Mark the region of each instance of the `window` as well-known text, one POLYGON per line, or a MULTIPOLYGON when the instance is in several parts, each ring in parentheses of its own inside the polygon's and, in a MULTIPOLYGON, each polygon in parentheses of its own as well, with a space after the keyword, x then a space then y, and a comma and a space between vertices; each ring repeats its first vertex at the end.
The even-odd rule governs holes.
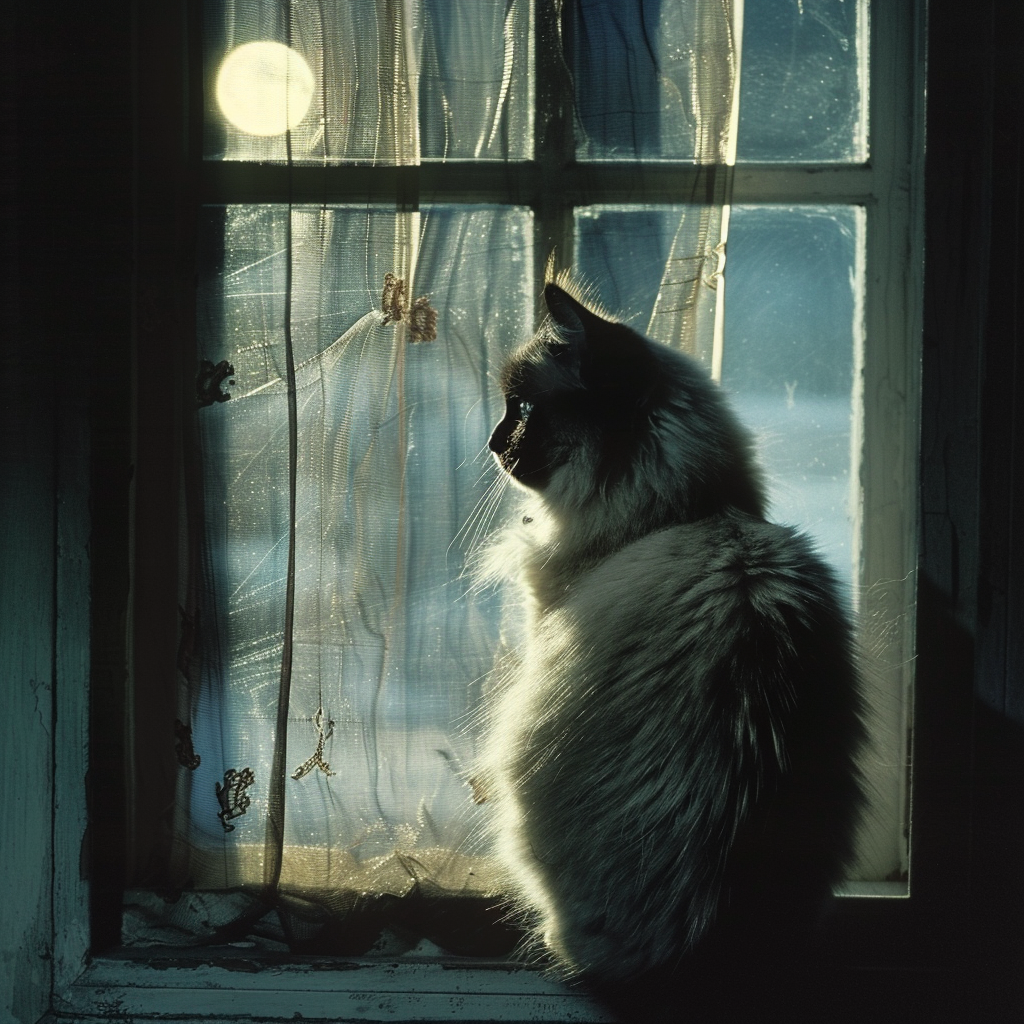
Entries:
MULTIPOLYGON (((788 214, 787 206, 813 207, 811 221, 823 216, 827 220, 835 219, 831 207, 864 207, 864 213, 852 212, 853 227, 843 220, 848 214, 839 214, 838 221, 845 224, 855 237, 861 232, 861 241, 857 242, 864 247, 864 268, 869 278, 863 314, 865 323, 871 323, 873 316, 885 319, 891 314, 893 321, 906 325, 907 315, 896 312, 886 302, 871 304, 870 296, 873 288, 886 286, 890 283, 901 281, 900 272, 889 274, 876 269, 883 265, 872 261, 873 238, 882 250, 887 248, 883 243, 886 234, 898 219, 880 218, 876 211, 879 203, 890 199, 887 195, 888 183, 868 185, 864 183, 883 173, 875 161, 881 159, 872 145, 872 165, 869 171, 859 166, 821 170, 809 175, 803 168, 794 169, 783 167, 761 167, 745 168, 741 163, 735 174, 733 197, 736 206, 752 206, 758 209, 752 213, 754 219, 748 226, 749 235, 755 235, 758 227, 755 222, 762 203, 769 202, 778 208, 772 212, 788 214), (794 182, 805 182, 809 179, 814 182, 811 192, 803 191, 803 185, 797 186, 794 182)), ((81 991, 91 991, 95 993, 96 989, 88 989, 88 985, 99 985, 104 995, 109 995, 111 1004, 121 997, 126 1001, 120 1005, 139 1008, 143 1004, 137 1001, 143 999, 136 990, 129 991, 125 972, 130 973, 137 969, 131 966, 119 968, 115 960, 108 959, 99 964, 81 991)), ((68 986, 77 974, 74 950, 83 948, 80 927, 74 923, 80 919, 71 914, 65 918, 67 922, 62 941, 67 966, 59 968, 65 975, 58 979, 57 988, 73 1001, 86 999, 81 993, 76 996, 68 986), (70 947, 72 954, 66 953, 70 947)), ((884 21, 890 13, 875 11, 873 19, 873 32, 876 43, 883 35, 894 46, 901 40, 908 45, 907 26, 903 25, 901 33, 894 30, 897 26, 884 21)), ((64 858, 59 862, 67 866, 59 877, 63 892, 72 894, 74 898, 61 904, 64 910, 73 910, 75 898, 81 898, 82 888, 77 879, 77 871, 70 868, 70 864, 78 862, 76 858, 64 858)), ((901 122, 899 118, 889 119, 880 129, 877 114, 881 94, 889 103, 893 96, 900 95, 900 90, 896 88, 881 89, 873 82, 872 135, 876 131, 889 131, 901 122)), ((885 61, 879 54, 885 52, 876 46, 872 51, 872 75, 895 74, 895 70, 900 64, 899 60, 885 61), (880 61, 884 67, 877 67, 880 61)), ((158 1000, 166 998, 167 989, 174 989, 180 982, 169 983, 170 974, 163 973, 160 977, 167 987, 163 989, 150 989, 149 1005, 152 1009, 159 1005, 158 1000)), ((619 203, 624 209, 586 211, 580 222, 589 217, 599 220, 604 217, 634 214, 626 203, 619 203)), ((254 996, 239 997, 235 994, 224 998, 226 1004, 230 1000, 231 1011, 238 1013, 247 998, 251 1005, 255 1005, 254 996)), ((61 734, 59 740, 74 740, 73 727, 66 723, 75 721, 73 713, 64 716, 61 728, 67 730, 61 734)), ((737 213, 732 227, 737 233, 731 236, 734 241, 742 240, 740 229, 741 216, 737 213)), ((70 790, 64 790, 64 801, 59 802, 59 814, 66 815, 69 811, 67 799, 70 790)), ((914 290, 911 285, 904 289, 901 282, 898 292, 913 296, 914 290)), ((898 354, 900 358, 906 358, 913 368, 912 354, 902 350, 898 354)), ((68 831, 73 835, 76 828, 80 829, 80 813, 68 831)), ((912 477, 915 460, 908 455, 905 465, 909 465, 909 472, 912 477)), ((659 204, 653 200, 643 204, 645 212, 659 204)), ((156 417, 152 409, 148 409, 145 414, 151 424, 156 417)), ((140 968, 143 974, 151 980, 156 978, 158 972, 148 972, 140 968)), ((800 385, 798 382, 793 398, 798 401, 800 396, 800 385)), ((735 266, 740 263, 739 254, 730 251, 730 258, 736 256, 735 266)), ((874 353, 874 357, 892 356, 891 352, 874 353)), ((866 350, 863 356, 865 363, 871 362, 871 356, 866 350)), ((850 913, 870 915, 874 911, 864 910, 850 913)), ((265 180, 273 186, 273 176, 268 174, 265 180)), ((148 13, 143 19, 143 29, 148 18, 156 16, 148 13)), ((896 196, 897 203, 903 202, 903 192, 896 196)), ((421 987, 430 987, 434 982, 421 982, 421 987)), ((287 1011, 292 1012, 296 1006, 290 1002, 287 1011)), ((857 271, 856 259, 860 258, 855 251, 854 270, 857 271)), ((870 417, 865 413, 865 431, 870 417)), ((426 176, 422 168, 419 172, 421 179, 426 176)), ((590 207, 603 205, 597 202, 591 202, 590 207)), ((888 441, 878 442, 884 447, 888 447, 888 441)), ((76 749, 75 742, 70 742, 70 749, 76 749)), ((67 711, 69 707, 65 702, 61 708, 67 711)), ((224 976, 214 970, 219 980, 224 976)), ((799 210, 797 214, 806 214, 807 210, 799 210)), ((893 249, 898 255, 899 247, 894 245, 893 249)), ((727 323, 727 331, 736 325, 734 320, 731 328, 727 323)), ((727 341, 725 358, 729 355, 727 341)), ((865 331, 865 338, 870 335, 871 331, 865 331)), ((302 980, 304 985, 309 981, 307 977, 302 980)), ((885 379, 885 374, 879 374, 880 379, 885 379)), ((865 550, 871 546, 865 541, 865 550)), ((723 374, 727 369, 723 361, 723 374)), ((251 187, 243 181, 244 188, 251 187)), ((853 901, 848 905, 852 906, 858 901, 853 901)), ((666 200, 661 205, 670 205, 666 200)), ((69 582, 65 576, 65 587, 69 582)), ((398 175, 393 180, 400 180, 398 175)), ((819 154, 819 159, 825 158, 819 154)))
MULTIPOLYGON (((350 927, 365 906, 426 891, 466 901, 493 899, 494 872, 478 838, 487 809, 472 800, 473 718, 499 639, 500 609, 464 583, 469 547, 486 527, 490 459, 482 444, 498 414, 491 376, 511 348, 529 334, 547 256, 594 282, 600 298, 654 336, 704 358, 761 440, 778 516, 814 532, 868 622, 882 620, 870 679, 879 719, 867 761, 873 816, 852 882, 875 893, 906 893, 906 720, 911 650, 901 626, 913 607, 915 405, 894 396, 916 393, 910 308, 884 304, 872 281, 894 273, 892 235, 909 239, 912 210, 884 182, 911 155, 868 133, 868 4, 826 0, 780 13, 778 5, 703 0, 634 5, 410 2, 227 4, 206 0, 202 22, 201 161, 196 160, 196 346, 182 352, 186 379, 196 365, 197 412, 183 420, 185 565, 178 577, 181 631, 174 693, 154 700, 152 679, 167 680, 167 665, 135 674, 136 757, 153 766, 133 794, 129 875, 210 895, 173 903, 132 889, 124 934, 128 943, 189 935, 205 941, 229 934, 306 950, 350 927), (170 706, 178 734, 178 766, 167 772, 170 706)), ((466 949, 467 937, 426 933, 448 951, 466 949)), ((371 952, 340 937, 322 951, 371 952)))

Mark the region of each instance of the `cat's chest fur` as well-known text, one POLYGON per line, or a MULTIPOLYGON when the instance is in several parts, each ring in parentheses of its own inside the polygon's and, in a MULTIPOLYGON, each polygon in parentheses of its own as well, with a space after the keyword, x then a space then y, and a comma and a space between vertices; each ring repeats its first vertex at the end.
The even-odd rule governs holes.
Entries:
MULTIPOLYGON (((510 747, 508 731, 503 735, 504 759, 536 757, 541 744, 559 743, 559 772, 565 774, 572 744, 568 735, 548 735, 552 728, 587 726, 579 751, 583 761, 602 759, 590 749, 603 733, 614 734, 616 743, 628 741, 631 730, 651 741, 660 730, 643 724, 659 717, 665 741, 670 743, 709 685, 729 685, 709 671, 713 663, 760 626, 767 610, 770 618, 781 601, 799 605, 803 595, 785 587, 785 565, 795 559, 793 532, 741 515, 724 515, 664 528, 642 537, 600 559, 589 561, 579 553, 561 553, 557 539, 526 547, 521 563, 528 621, 525 640, 497 717, 520 723, 520 739, 510 747)), ((649 758, 652 752, 650 747, 631 752, 638 758, 649 758)), ((628 758, 630 751, 619 750, 616 756, 628 758)))

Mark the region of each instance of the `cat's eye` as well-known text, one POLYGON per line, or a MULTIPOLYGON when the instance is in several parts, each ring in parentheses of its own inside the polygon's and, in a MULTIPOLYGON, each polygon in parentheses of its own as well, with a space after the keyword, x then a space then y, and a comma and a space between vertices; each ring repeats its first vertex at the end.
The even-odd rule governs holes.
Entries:
POLYGON ((518 420, 524 424, 530 415, 535 405, 530 401, 514 394, 506 397, 506 417, 509 419, 518 420))

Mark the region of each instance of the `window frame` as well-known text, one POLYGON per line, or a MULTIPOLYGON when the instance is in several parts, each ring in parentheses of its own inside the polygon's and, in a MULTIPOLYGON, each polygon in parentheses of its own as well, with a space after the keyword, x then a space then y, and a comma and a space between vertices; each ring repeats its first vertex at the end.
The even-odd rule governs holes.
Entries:
MULTIPOLYGON (((900 123, 921 123, 913 109, 914 83, 899 72, 913 63, 899 59, 912 49, 912 22, 887 4, 866 25, 877 37, 870 47, 859 39, 866 121, 871 127, 871 159, 858 163, 747 162, 733 167, 697 166, 685 160, 577 160, 569 72, 563 59, 555 5, 533 1, 528 4, 538 76, 533 86, 535 149, 532 159, 505 162, 425 159, 415 166, 297 165, 203 158, 202 126, 210 111, 198 33, 193 32, 189 79, 191 129, 181 171, 191 179, 190 204, 180 219, 193 224, 192 205, 275 204, 284 207, 378 204, 409 212, 433 205, 491 203, 501 207, 522 206, 533 210, 534 274, 539 295, 550 253, 555 271, 573 268, 576 209, 590 205, 669 206, 727 194, 732 206, 837 205, 863 210, 865 249, 855 255, 865 298, 853 331, 863 334, 863 350, 855 353, 853 400, 856 491, 853 549, 860 580, 886 582, 858 593, 865 623, 895 613, 908 618, 898 632, 902 645, 888 643, 865 680, 888 703, 898 694, 901 704, 876 718, 890 725, 883 748, 899 761, 907 760, 906 704, 912 692, 913 658, 912 625, 916 523, 904 504, 915 486, 918 406, 902 397, 918 395, 916 339, 920 332, 920 277, 897 253, 915 250, 915 196, 894 186, 898 174, 911 181, 912 154, 921 152, 921 137, 896 130, 900 123), (868 75, 862 72, 872 45, 881 50, 868 75), (900 515, 881 515, 880 511, 904 506, 900 515)), ((164 632, 161 644, 141 644, 135 660, 135 680, 159 678, 171 662, 171 637, 164 632)), ((173 709, 168 704, 152 715, 148 741, 135 744, 136 771, 158 773, 155 749, 173 709)), ((136 520, 143 531, 164 511, 159 531, 167 535, 175 528, 167 514, 178 506, 174 491, 168 485, 136 520)), ((163 621, 172 621, 165 594, 151 593, 136 601, 138 621, 156 621, 163 600, 163 621)), ((851 883, 846 890, 858 894, 905 896, 906 875, 892 882, 851 883)), ((907 821, 906 788, 897 796, 887 791, 886 826, 895 818, 907 821)), ((163 564, 146 573, 152 580, 174 578, 168 552, 163 564)), ((171 482, 175 464, 168 458, 163 469, 148 476, 171 482)), ((179 341, 186 366, 198 362, 179 341)), ((174 798, 168 780, 161 798, 174 798)), ((152 430, 168 422, 163 412, 152 430)), ((139 542, 148 551, 157 545, 139 542)))
MULTIPOLYGON (((988 654, 1005 654, 1003 705, 1020 696, 1005 642, 976 629, 978 582, 961 574, 978 566, 979 506, 1009 517, 1020 502, 1019 488, 1001 512, 992 486, 1007 450, 990 451, 982 460, 978 415, 988 267, 971 267, 969 253, 989 251, 987 196, 956 191, 977 171, 983 181, 994 172, 982 154, 943 182, 941 161, 960 153, 957 118, 977 108, 954 90, 958 22, 935 0, 939 25, 929 33, 929 93, 932 111, 929 150, 928 251, 930 275, 925 296, 922 395, 922 526, 918 615, 918 685, 915 696, 915 755, 912 895, 906 900, 846 899, 840 902, 833 957, 845 972, 834 994, 867 984, 876 993, 918 980, 912 991, 953 992, 945 973, 965 962, 969 936, 967 896, 970 877, 968 816, 975 638, 988 654), (967 300, 944 321, 943 289, 967 282, 967 300), (981 497, 970 487, 981 464, 988 489, 981 497), (955 327, 978 345, 961 345, 955 327), (952 209, 957 228, 944 225, 952 209)), ((302 991, 307 1015, 356 1019, 424 1019, 424 1012, 448 1015, 471 988, 480 997, 463 1006, 478 1019, 581 1019, 578 995, 552 993, 534 972, 424 965, 335 965, 333 970, 310 970, 309 960, 265 961, 243 955, 211 965, 208 954, 152 957, 100 953, 90 921, 90 886, 80 861, 86 836, 89 717, 88 654, 98 639, 87 610, 98 567, 98 550, 86 554, 97 514, 97 464, 124 461, 124 444, 102 451, 103 432, 96 409, 50 401, 55 425, 40 443, 58 500, 54 507, 53 554, 52 598, 53 711, 45 739, 24 738, 21 751, 41 750, 51 769, 52 845, 43 862, 51 867, 51 991, 41 996, 57 1017, 214 1018, 220 1013, 207 1002, 212 985, 228 1014, 291 1019, 296 1007, 287 995, 274 1005, 268 992, 302 991)), ((135 165, 136 187, 151 194, 137 207, 141 233, 174 222, 174 204, 194 202, 198 186, 182 168, 181 136, 142 131, 135 165), (170 180, 142 179, 162 166, 170 180)), ((907 214, 901 236, 908 254, 921 250, 922 166, 883 173, 876 144, 879 87, 872 76, 872 163, 856 174, 890 193, 907 214)), ((923 3, 911 24, 902 20, 903 4, 879 0, 872 21, 873 45, 883 30, 896 31, 915 60, 885 62, 889 84, 909 102, 922 95, 923 3)), ((920 334, 921 267, 908 258, 888 282, 896 294, 892 304, 880 303, 874 315, 920 334)), ((135 280, 161 279, 182 305, 176 316, 187 320, 190 280, 173 252, 136 249, 135 280)), ((181 39, 192 2, 156 10, 143 3, 133 7, 140 41, 158 28, 181 39)), ((180 123, 177 69, 154 103, 148 75, 139 76, 138 107, 164 108, 165 123, 180 123)), ((841 176, 799 168, 776 172, 779 200, 797 179, 810 174, 833 201, 850 183, 837 187, 841 176)), ((139 50, 152 74, 182 59, 168 46, 161 62, 156 48, 139 50)), ((174 334, 174 326, 146 323, 136 314, 136 341, 174 334)), ((998 47, 983 16, 975 46, 983 59, 998 47)), ((912 137, 895 117, 887 123, 897 149, 912 137)), ((737 168, 733 201, 744 198, 746 167, 737 168)), ((151 368, 140 343, 135 373, 140 381, 151 368)), ((972 129, 971 140, 986 145, 986 123, 972 129)), ((990 101, 996 92, 988 78, 975 89, 990 101)), ((139 430, 158 421, 160 409, 149 408, 139 430)), ((878 223, 868 238, 898 222, 878 223)), ((92 687, 106 685, 93 668, 92 687)), ((144 313, 147 300, 136 298, 136 311, 144 313)), ((107 364, 98 358, 88 368, 94 372, 107 364)), ((160 408, 175 406, 172 393, 160 408)))

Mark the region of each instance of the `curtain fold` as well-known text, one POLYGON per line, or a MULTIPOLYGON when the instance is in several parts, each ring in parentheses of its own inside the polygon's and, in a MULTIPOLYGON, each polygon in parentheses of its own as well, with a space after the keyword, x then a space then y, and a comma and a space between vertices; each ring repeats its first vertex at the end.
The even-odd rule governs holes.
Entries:
POLYGON ((725 247, 727 242, 732 173, 736 157, 742 13, 743 0, 695 0, 688 11, 689 25, 672 24, 679 47, 685 47, 689 58, 689 93, 694 121, 694 159, 705 169, 691 197, 693 204, 682 211, 647 328, 648 335, 666 344, 676 345, 708 366, 715 380, 721 380, 723 337, 725 247))
MULTIPOLYGON (((420 200, 416 208, 334 202, 206 206, 200 212, 197 398, 188 429, 194 441, 186 468, 185 562, 177 723, 166 724, 178 775, 172 808, 140 804, 135 817, 158 836, 165 869, 148 892, 137 877, 124 918, 128 943, 251 940, 278 947, 364 951, 427 937, 444 948, 491 953, 509 948, 511 931, 500 923, 500 887, 481 834, 488 806, 476 802, 471 779, 481 701, 497 649, 512 641, 500 594, 476 592, 464 574, 472 547, 502 509, 486 441, 499 412, 495 375, 507 352, 531 335, 541 282, 534 280, 536 212, 525 206, 420 200)), ((388 0, 335 3, 208 0, 205 8, 207 107, 204 141, 206 159, 293 164, 404 166, 445 159, 514 165, 535 155, 537 14, 527 0, 388 0), (253 73, 279 82, 260 102, 280 105, 287 131, 259 134, 271 121, 218 104, 229 57, 260 41, 282 44, 296 57, 268 49, 253 73)), ((706 166, 701 193, 674 211, 679 224, 646 274, 661 285, 642 311, 653 335, 712 361, 735 135, 741 5, 737 0, 664 0, 660 3, 581 0, 560 9, 564 61, 573 77, 577 160, 674 159, 706 166)))

